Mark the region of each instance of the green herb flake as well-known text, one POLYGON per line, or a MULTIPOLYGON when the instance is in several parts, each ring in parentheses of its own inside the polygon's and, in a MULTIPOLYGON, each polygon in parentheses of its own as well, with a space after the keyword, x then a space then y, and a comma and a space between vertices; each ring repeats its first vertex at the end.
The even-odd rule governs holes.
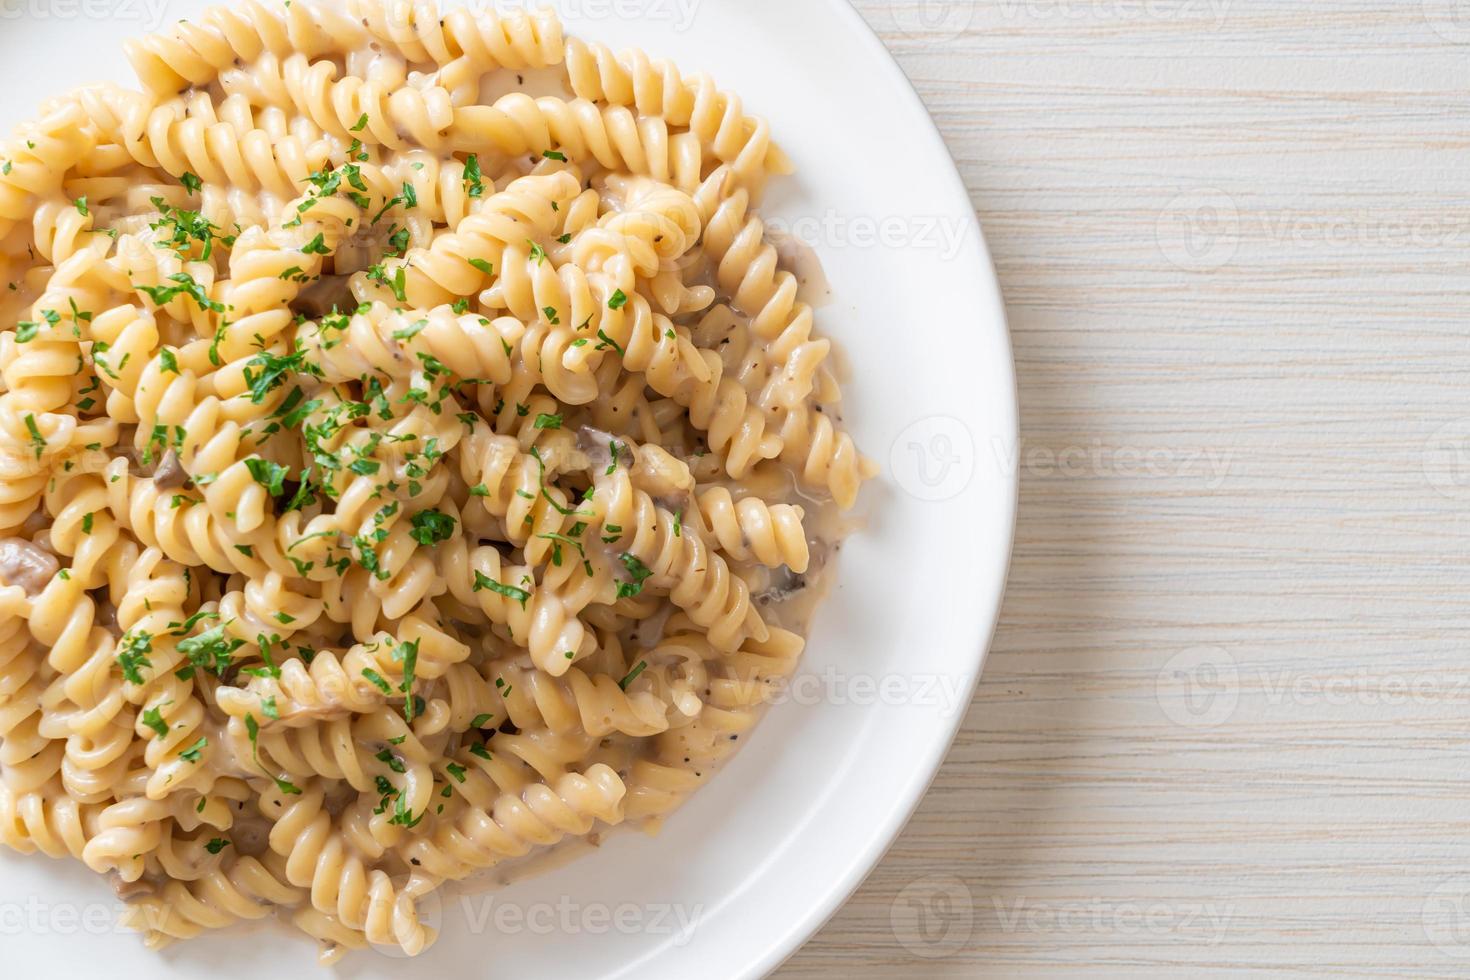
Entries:
POLYGON ((207 737, 201 736, 196 742, 187 749, 181 751, 180 758, 191 763, 199 763, 202 759, 202 751, 210 744, 207 737))
POLYGON ((247 714, 246 719, 247 732, 252 748, 254 761, 257 767, 274 781, 279 791, 287 795, 301 795, 302 791, 291 783, 276 777, 264 769, 259 757, 258 740, 259 726, 253 715, 247 714))
POLYGON ((370 668, 365 668, 362 672, 363 676, 371 683, 386 695, 391 695, 392 689, 386 679, 378 672, 370 668))
POLYGON ((126 681, 135 685, 142 685, 144 681, 141 668, 151 668, 152 664, 147 655, 152 652, 152 635, 144 630, 139 632, 125 634, 120 644, 120 649, 116 659, 126 681))
POLYGON ((629 685, 646 669, 647 665, 646 661, 641 661, 618 683, 621 689, 626 691, 629 685))
POLYGON ((455 529, 455 518, 435 510, 427 510, 414 514, 411 520, 412 530, 410 535, 414 541, 426 547, 449 539, 453 536, 455 529))
POLYGON ((245 466, 256 483, 265 488, 272 497, 281 496, 284 492, 284 482, 289 472, 288 467, 257 457, 251 457, 244 460, 245 466))
POLYGON ((642 592, 644 581, 652 575, 652 571, 638 558, 630 553, 623 553, 619 559, 623 564, 631 577, 631 581, 620 583, 617 594, 619 598, 635 597, 642 592))
POLYGON ((168 735, 169 727, 166 721, 161 716, 161 706, 145 710, 142 715, 143 724, 153 731, 161 738, 168 735))
POLYGON ((488 590, 519 602, 522 608, 526 608, 526 603, 531 597, 531 593, 527 591, 516 587, 503 584, 475 570, 473 591, 476 592, 488 590))

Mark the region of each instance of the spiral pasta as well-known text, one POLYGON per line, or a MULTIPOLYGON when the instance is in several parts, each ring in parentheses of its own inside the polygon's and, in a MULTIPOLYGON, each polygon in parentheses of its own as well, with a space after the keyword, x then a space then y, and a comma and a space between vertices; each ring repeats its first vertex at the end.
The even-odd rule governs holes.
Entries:
POLYGON ((78 860, 113 882, 150 947, 276 913, 320 942, 324 961, 369 945, 420 953, 436 939, 419 904, 447 881, 632 820, 655 827, 733 753, 802 654, 804 627, 845 509, 873 470, 841 428, 831 351, 754 206, 769 179, 792 170, 766 124, 704 75, 683 76, 671 63, 566 37, 553 13, 439 12, 430 0, 246 0, 125 45, 143 90, 100 84, 52 101, 0 153, 0 408, 0 842, 17 851, 78 860), (558 96, 526 92, 524 72, 559 80, 558 96))

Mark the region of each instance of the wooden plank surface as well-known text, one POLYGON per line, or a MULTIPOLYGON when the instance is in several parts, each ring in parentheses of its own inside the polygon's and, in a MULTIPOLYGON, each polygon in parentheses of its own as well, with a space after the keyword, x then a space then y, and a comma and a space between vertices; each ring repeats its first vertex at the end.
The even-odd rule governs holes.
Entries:
POLYGON ((1470 5, 1450 0, 854 0, 920 90, 959 162, 993 252, 1009 309, 1022 398, 1021 511, 1010 589, 986 674, 953 752, 913 823, 855 898, 779 975, 801 977, 1221 974, 1470 976, 1469 673, 1466 669, 1470 448, 1466 298, 1470 290, 1470 5))

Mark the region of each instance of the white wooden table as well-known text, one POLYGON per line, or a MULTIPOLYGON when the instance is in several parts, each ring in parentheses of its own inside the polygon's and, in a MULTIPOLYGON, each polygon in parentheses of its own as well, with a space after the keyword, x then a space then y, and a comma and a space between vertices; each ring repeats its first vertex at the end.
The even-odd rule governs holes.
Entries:
POLYGON ((1021 513, 1008 597, 985 677, 951 757, 913 823, 858 895, 780 975, 869 977, 1223 973, 1470 976, 1470 334, 1470 2, 1423 0, 854 0, 918 86, 960 163, 1007 296, 1022 398, 1021 513))

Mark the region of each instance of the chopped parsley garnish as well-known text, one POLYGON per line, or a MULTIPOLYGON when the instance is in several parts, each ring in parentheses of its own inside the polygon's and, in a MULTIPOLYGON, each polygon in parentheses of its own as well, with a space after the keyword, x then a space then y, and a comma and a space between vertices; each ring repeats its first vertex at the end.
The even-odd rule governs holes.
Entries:
POLYGON ((207 261, 211 256, 215 240, 231 245, 234 239, 217 235, 218 228, 196 211, 174 207, 162 198, 154 196, 149 200, 160 213, 159 220, 150 224, 151 230, 168 232, 168 236, 157 241, 157 247, 173 249, 181 258, 192 258, 193 247, 197 243, 202 246, 200 258, 207 261))
POLYGON ((523 610, 531 596, 531 592, 512 586, 506 585, 476 570, 474 577, 473 591, 477 592, 487 590, 491 591, 519 602, 523 610))
POLYGON ((429 321, 426 319, 420 319, 406 327, 395 330, 392 335, 394 339, 401 340, 405 340, 410 339, 424 330, 428 325, 429 321))
POLYGON ((477 155, 470 154, 465 163, 463 179, 467 190, 467 196, 471 198, 480 198, 484 192, 481 170, 477 155))
POLYGON ((252 715, 247 714, 245 723, 252 748, 254 761, 257 767, 274 781, 279 791, 288 795, 300 795, 302 791, 291 783, 276 777, 269 773, 260 762, 258 744, 258 736, 259 728, 258 724, 252 715))
POLYGON ((220 624, 205 632, 179 641, 176 648, 189 659, 194 668, 222 677, 233 664, 232 654, 245 644, 243 640, 227 636, 224 624, 220 624))
POLYGON ((48 443, 39 430, 34 414, 28 412, 24 418, 24 422, 35 450, 35 457, 41 460, 48 443))
POLYGON ((647 665, 646 661, 641 661, 618 683, 621 689, 626 691, 629 685, 646 669, 647 665))
POLYGON ((307 360, 304 350, 282 356, 263 351, 253 357, 245 366, 243 372, 245 381, 250 390, 252 403, 261 404, 269 392, 283 385, 288 375, 295 373, 322 377, 321 367, 307 360))
POLYGON ((414 683, 419 649, 419 640, 408 643, 399 643, 393 651, 393 659, 403 664, 403 680, 399 690, 406 695, 404 707, 405 721, 411 724, 417 712, 419 699, 413 696, 412 689, 414 683))
POLYGON ((379 672, 371 668, 365 668, 362 672, 364 677, 371 683, 385 694, 391 695, 392 691, 391 685, 388 682, 379 672))
POLYGON ((160 737, 166 737, 169 731, 169 727, 166 721, 161 716, 161 706, 145 710, 142 715, 142 720, 145 726, 152 730, 160 737))
POLYGON ((598 350, 603 350, 609 347, 617 351, 620 356, 625 356, 624 348, 621 346, 601 329, 599 329, 597 335, 599 342, 596 348, 598 350))
POLYGON ((202 760, 202 751, 210 744, 207 737, 201 736, 196 742, 187 749, 181 751, 180 755, 181 759, 196 764, 202 760))
POLYGON ((224 305, 210 298, 203 286, 187 273, 173 273, 167 278, 178 285, 172 286, 156 286, 137 285, 136 288, 147 295, 159 307, 164 306, 180 295, 185 295, 193 299, 201 309, 211 312, 221 313, 225 311, 224 305))
POLYGON ((619 559, 623 564, 631 577, 631 581, 620 583, 617 593, 619 598, 635 597, 642 592, 644 581, 652 575, 652 571, 638 558, 630 553, 623 553, 619 559))
POLYGON ((288 468, 279 464, 257 457, 251 457, 243 461, 255 482, 265 488, 273 498, 284 494, 284 481, 289 472, 288 468))
POLYGON ((412 528, 411 535, 412 539, 422 545, 429 546, 448 539, 453 536, 455 528, 455 518, 436 510, 427 510, 414 514, 411 520, 412 528))
POLYGON ((116 659, 126 681, 135 685, 141 685, 145 682, 140 669, 153 667, 147 655, 152 652, 152 635, 144 630, 139 632, 125 634, 121 642, 121 647, 116 659))

